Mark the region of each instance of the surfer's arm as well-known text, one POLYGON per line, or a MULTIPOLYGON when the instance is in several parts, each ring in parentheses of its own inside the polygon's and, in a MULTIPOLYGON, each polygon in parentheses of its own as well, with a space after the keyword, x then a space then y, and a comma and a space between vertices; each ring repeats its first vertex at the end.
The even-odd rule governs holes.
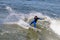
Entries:
POLYGON ((44 20, 46 18, 37 18, 40 20, 44 20))

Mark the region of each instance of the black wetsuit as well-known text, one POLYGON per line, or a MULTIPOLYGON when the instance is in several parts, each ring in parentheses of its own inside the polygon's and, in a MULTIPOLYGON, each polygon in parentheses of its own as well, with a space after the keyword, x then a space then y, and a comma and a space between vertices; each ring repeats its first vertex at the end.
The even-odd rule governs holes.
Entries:
POLYGON ((41 19, 39 18, 34 18, 34 20, 36 23, 38 19, 41 19))
POLYGON ((34 19, 30 24, 30 26, 33 22, 35 29, 36 27, 36 23, 38 19, 42 20, 44 19, 40 18, 37 17, 35 18, 34 19))

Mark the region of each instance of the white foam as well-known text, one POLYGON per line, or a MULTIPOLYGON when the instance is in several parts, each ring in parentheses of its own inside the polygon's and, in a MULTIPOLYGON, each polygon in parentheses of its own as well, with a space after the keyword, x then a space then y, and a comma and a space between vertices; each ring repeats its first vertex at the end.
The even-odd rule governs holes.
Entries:
POLYGON ((10 11, 13 11, 11 7, 7 6, 6 5, 6 9, 10 11))
POLYGON ((25 29, 29 29, 30 25, 22 20, 21 20, 16 23, 25 29))
POLYGON ((53 19, 52 18, 50 27, 56 34, 60 35, 60 20, 56 20, 53 19))
POLYGON ((33 18, 35 17, 33 16, 43 17, 45 16, 41 14, 43 13, 35 12, 31 12, 27 14, 21 14, 23 13, 17 14, 11 7, 7 6, 6 8, 9 12, 10 13, 7 17, 5 21, 6 24, 17 24, 26 29, 27 29, 31 26, 26 22, 25 23, 24 19, 27 18, 27 22, 28 21, 33 18), (15 17, 19 19, 18 20, 17 22, 11 22, 9 21, 14 21, 15 19, 14 20, 15 17), (15 16, 14 17, 14 18, 11 17, 15 16))
MULTIPOLYGON (((15 23, 26 29, 30 28, 29 27, 29 24, 28 23, 24 21, 25 17, 29 20, 26 21, 28 21, 32 18, 34 18, 34 16, 43 17, 41 18, 47 17, 47 20, 51 21, 51 23, 50 27, 53 31, 59 35, 60 35, 60 20, 54 20, 47 16, 44 16, 42 13, 38 12, 33 12, 26 14, 19 13, 21 14, 14 13, 16 12, 10 7, 8 5, 6 8, 9 12, 10 13, 7 17, 6 19, 10 20, 8 18, 14 15, 19 19, 19 21, 15 23)), ((10 25, 12 23, 11 21, 10 25)), ((55 13, 54 15, 56 15, 55 13)), ((8 22, 7 21, 7 23, 8 23, 8 22)))

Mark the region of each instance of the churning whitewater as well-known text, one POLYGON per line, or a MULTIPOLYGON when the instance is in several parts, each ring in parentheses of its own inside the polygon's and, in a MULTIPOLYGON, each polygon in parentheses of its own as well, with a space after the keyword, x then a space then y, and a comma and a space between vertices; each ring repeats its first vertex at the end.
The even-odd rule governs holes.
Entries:
POLYGON ((56 33, 59 35, 60 35, 60 20, 56 20, 52 19, 51 22, 50 28, 56 33))
POLYGON ((28 29, 30 26, 28 22, 30 19, 37 15, 37 16, 43 18, 47 18, 45 20, 49 21, 50 22, 50 26, 49 27, 58 35, 60 35, 60 26, 59 28, 60 24, 60 20, 55 19, 51 18, 46 15, 42 15, 44 14, 37 12, 33 11, 35 12, 31 12, 28 14, 22 14, 24 13, 17 14, 11 7, 7 6, 6 7, 7 11, 8 9, 9 14, 4 21, 4 24, 17 24, 26 29, 28 29), (27 19, 27 21, 23 21, 26 19, 27 19))

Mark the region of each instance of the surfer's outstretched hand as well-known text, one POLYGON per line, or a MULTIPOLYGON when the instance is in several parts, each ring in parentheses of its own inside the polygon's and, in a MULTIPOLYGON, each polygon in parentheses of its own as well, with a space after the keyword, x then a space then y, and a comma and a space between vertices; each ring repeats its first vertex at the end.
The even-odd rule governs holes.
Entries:
POLYGON ((44 17, 44 20, 48 18, 46 17, 44 17))

